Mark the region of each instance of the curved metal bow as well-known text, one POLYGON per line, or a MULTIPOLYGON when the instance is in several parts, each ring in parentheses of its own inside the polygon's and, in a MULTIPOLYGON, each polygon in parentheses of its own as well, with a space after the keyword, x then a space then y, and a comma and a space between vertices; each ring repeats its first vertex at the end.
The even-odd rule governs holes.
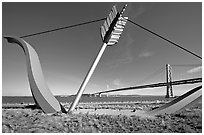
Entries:
POLYGON ((65 113, 66 113, 66 111, 62 105, 59 102, 53 95, 49 89, 44 79, 44 78, 41 66, 37 52, 35 51, 33 47, 24 40, 20 38, 11 36, 7 36, 3 38, 5 38, 7 39, 9 43, 15 43, 21 46, 24 51, 26 57, 26 61, 28 76, 30 86, 32 95, 37 106, 41 108, 45 113, 53 113, 61 111, 65 113))

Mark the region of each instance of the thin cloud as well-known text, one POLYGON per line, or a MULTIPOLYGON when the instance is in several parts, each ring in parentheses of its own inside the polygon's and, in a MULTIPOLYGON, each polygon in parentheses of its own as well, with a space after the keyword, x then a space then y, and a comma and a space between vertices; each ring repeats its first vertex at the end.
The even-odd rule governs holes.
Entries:
POLYGON ((115 68, 119 66, 119 65, 132 63, 134 60, 134 56, 132 55, 130 47, 134 42, 135 41, 133 37, 128 33, 127 32, 125 44, 121 45, 117 53, 118 57, 119 58, 114 59, 116 60, 110 61, 106 64, 111 68, 115 68))
POLYGON ((139 54, 139 57, 142 58, 144 57, 145 58, 152 56, 154 53, 152 52, 143 52, 139 54))
POLYGON ((187 71, 187 73, 194 73, 202 71, 202 66, 200 66, 195 68, 194 68, 187 71))
POLYGON ((127 42, 124 46, 124 53, 123 57, 118 60, 121 64, 127 64, 132 62, 133 61, 133 57, 131 52, 130 47, 133 43, 134 42, 134 38, 132 38, 132 37, 128 32, 127 35, 127 39, 126 37, 127 42))
POLYGON ((114 80, 113 81, 113 85, 118 86, 116 87, 120 87, 124 84, 122 84, 120 79, 116 79, 114 80))
POLYGON ((134 20, 144 13, 146 10, 143 4, 139 4, 139 5, 136 3, 130 3, 132 4, 128 4, 127 12, 129 13, 126 13, 130 16, 132 16, 130 17, 134 20))
POLYGON ((145 12, 145 8, 141 5, 140 6, 137 10, 136 15, 135 13, 134 19, 138 17, 144 13, 145 12))
POLYGON ((133 58, 131 52, 130 51, 126 51, 126 53, 125 53, 123 58, 118 59, 117 62, 121 64, 127 64, 133 62, 133 58))

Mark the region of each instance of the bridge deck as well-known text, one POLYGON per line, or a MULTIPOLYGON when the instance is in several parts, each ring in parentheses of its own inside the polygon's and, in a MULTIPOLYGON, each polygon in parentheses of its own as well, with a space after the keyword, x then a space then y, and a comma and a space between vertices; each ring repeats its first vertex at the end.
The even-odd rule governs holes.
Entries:
MULTIPOLYGON (((156 87, 160 87, 167 86, 167 83, 165 82, 161 83, 157 83, 145 85, 136 86, 132 87, 128 87, 124 88, 116 89, 104 91, 98 92, 93 94, 99 94, 113 92, 126 90, 137 89, 151 88, 156 87)), ((175 85, 190 84, 198 83, 202 82, 202 78, 195 78, 191 79, 188 79, 175 81, 171 82, 171 85, 175 85)))

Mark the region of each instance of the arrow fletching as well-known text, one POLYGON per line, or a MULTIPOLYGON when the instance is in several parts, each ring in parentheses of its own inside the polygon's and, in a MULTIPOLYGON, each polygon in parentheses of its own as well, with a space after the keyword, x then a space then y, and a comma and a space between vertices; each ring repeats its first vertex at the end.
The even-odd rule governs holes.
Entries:
POLYGON ((101 37, 104 43, 107 43, 107 45, 113 45, 117 43, 119 39, 126 24, 128 17, 123 17, 122 14, 124 13, 126 6, 127 8, 127 3, 123 8, 121 12, 119 14, 117 11, 116 6, 113 6, 112 10, 111 8, 111 11, 108 16, 104 23, 101 27, 100 30, 101 28, 101 37))

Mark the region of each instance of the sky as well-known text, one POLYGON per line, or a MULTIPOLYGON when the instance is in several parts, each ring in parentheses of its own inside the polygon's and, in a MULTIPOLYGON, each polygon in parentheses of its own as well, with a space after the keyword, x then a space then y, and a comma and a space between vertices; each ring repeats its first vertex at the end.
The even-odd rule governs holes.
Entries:
MULTIPOLYGON (((201 64, 203 61, 188 53, 145 31, 129 22, 127 22, 123 33, 117 44, 111 47, 107 47, 84 92, 85 93, 92 93, 109 89, 114 89, 152 83, 162 82, 166 81, 165 72, 164 68, 166 64, 174 65, 193 64, 201 64), (150 75, 152 78, 147 79, 150 75)), ((88 70, 102 45, 100 33, 100 26, 105 22, 101 21, 81 26, 36 36, 23 38, 34 47, 38 53, 45 79, 51 91, 54 95, 67 95, 76 94, 88 70)), ((113 5, 120 11, 125 3, 118 3, 114 2, 102 3, 97 2, 93 3, 89 2, 85 3, 80 2, 52 3, 4 3, 2 5, 2 36, 9 35, 20 36, 80 23, 107 17, 113 5)), ((202 2, 189 3, 179 3, 157 2, 151 3, 147 2, 143 3, 133 2, 135 3, 129 3, 124 15, 133 21, 175 42, 197 54, 202 57, 202 2)), ((2 37, 2 96, 31 96, 31 93, 27 76, 26 63, 23 51, 18 45, 8 43, 2 37)), ((172 66, 172 79, 176 80, 194 78, 202 76, 202 66, 188 67, 176 67, 172 66)), ((166 95, 166 90, 165 86, 160 88, 135 90, 124 91, 110 94, 130 94, 153 95, 166 95)), ((173 94, 180 95, 200 84, 191 85, 173 86, 173 94)))

